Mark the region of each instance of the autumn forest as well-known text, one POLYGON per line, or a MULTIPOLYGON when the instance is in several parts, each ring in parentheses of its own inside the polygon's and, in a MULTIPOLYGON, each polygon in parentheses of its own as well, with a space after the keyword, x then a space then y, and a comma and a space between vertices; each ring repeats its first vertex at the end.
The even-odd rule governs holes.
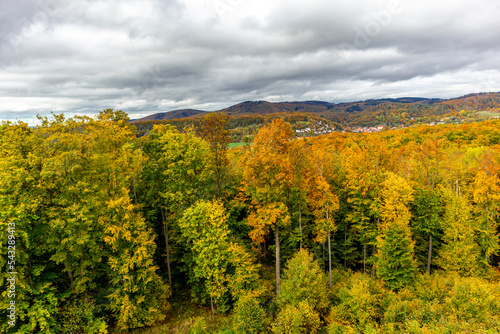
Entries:
POLYGON ((141 137, 125 112, 105 109, 95 117, 40 117, 38 126, 7 122, 0 124, 0 287, 1 333, 410 333, 498 333, 500 326, 500 255, 499 251, 500 191, 500 119, 464 124, 420 125, 371 133, 336 132, 299 139, 287 119, 277 117, 262 125, 237 148, 228 148, 233 136, 227 126, 231 118, 223 113, 208 113, 202 121, 182 129, 169 124, 155 124, 141 137), (15 320, 8 322, 13 311, 15 320))

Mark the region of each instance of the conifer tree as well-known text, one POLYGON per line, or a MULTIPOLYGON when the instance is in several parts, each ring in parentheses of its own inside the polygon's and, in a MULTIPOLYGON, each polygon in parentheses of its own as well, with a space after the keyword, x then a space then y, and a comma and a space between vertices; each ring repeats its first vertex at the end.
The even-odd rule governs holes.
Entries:
POLYGON ((413 190, 403 178, 393 173, 387 173, 387 178, 383 184, 381 216, 382 222, 380 229, 380 233, 377 238, 379 251, 377 258, 377 270, 378 274, 390 289, 397 290, 413 282, 416 272, 416 264, 414 260, 414 244, 409 226, 410 214, 408 207, 409 202, 413 199, 413 190))

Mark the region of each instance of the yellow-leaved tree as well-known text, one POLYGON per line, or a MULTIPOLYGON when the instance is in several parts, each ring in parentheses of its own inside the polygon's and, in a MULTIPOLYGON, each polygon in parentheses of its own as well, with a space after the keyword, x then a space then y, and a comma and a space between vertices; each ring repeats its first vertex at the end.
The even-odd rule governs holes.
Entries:
POLYGON ((476 171, 473 183, 473 200, 476 204, 475 208, 479 222, 477 227, 479 231, 481 251, 484 256, 485 265, 489 264, 489 260, 492 255, 497 254, 499 247, 498 224, 496 218, 498 217, 500 206, 500 179, 498 175, 500 170, 500 166, 493 150, 486 150, 482 155, 480 164, 476 171))
POLYGON ((315 241, 319 242, 324 244, 327 240, 329 272, 329 286, 332 287, 332 277, 331 279, 332 265, 331 234, 336 231, 336 226, 333 217, 333 213, 339 209, 339 200, 337 195, 333 193, 330 183, 334 176, 333 157, 327 153, 326 148, 319 146, 313 146, 311 150, 311 159, 313 162, 313 166, 309 182, 309 200, 315 219, 316 236, 315 241))

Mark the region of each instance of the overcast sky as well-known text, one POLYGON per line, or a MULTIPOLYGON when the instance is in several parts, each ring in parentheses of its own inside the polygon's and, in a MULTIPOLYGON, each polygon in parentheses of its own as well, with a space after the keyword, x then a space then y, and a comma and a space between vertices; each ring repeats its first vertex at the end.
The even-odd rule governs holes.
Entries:
POLYGON ((52 111, 69 115, 93 115, 105 108, 123 109, 133 119, 154 113, 186 108, 217 110, 246 100, 289 101, 316 100, 339 102, 362 100, 372 98, 416 96, 449 98, 475 92, 500 91, 500 2, 496 0, 431 0, 198 0, 0 0, 0 120, 20 119, 33 125, 36 114, 47 115, 52 111))

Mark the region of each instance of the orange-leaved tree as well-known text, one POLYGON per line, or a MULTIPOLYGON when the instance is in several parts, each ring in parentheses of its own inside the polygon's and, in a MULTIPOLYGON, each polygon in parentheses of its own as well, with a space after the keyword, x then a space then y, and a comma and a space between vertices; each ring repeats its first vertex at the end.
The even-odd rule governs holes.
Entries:
POLYGON ((281 119, 276 119, 270 124, 262 128, 256 135, 252 149, 246 152, 243 158, 243 189, 252 202, 253 210, 249 216, 248 222, 253 228, 250 236, 255 243, 262 243, 272 227, 275 231, 276 253, 276 289, 278 294, 280 289, 280 240, 279 229, 284 226, 289 225, 291 221, 288 205, 292 183, 292 166, 288 155, 290 143, 295 134, 290 125, 281 119))

